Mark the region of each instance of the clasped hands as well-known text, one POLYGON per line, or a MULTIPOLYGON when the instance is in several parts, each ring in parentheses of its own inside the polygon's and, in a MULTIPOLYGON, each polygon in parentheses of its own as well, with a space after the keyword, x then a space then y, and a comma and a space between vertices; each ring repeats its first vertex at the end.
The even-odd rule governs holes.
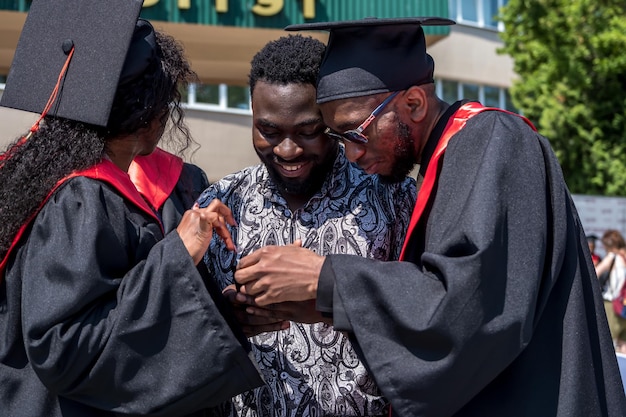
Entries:
MULTIPOLYGON (((239 261, 235 275, 235 280, 240 286, 239 293, 234 285, 227 287, 223 292, 225 297, 234 305, 236 317, 248 337, 263 332, 284 329, 289 326, 289 321, 309 323, 326 321, 315 308, 318 277, 325 258, 309 250, 301 247, 301 241, 297 241, 293 244, 285 246, 267 246, 253 252, 239 261)), ((196 205, 185 213, 176 230, 196 265, 201 262, 214 233, 220 236, 229 250, 235 250, 235 246, 227 226, 237 226, 231 210, 219 200, 215 199, 206 208, 201 208, 196 205)))
POLYGON ((235 280, 240 286, 239 293, 234 284, 224 289, 224 295, 235 307, 236 316, 247 336, 252 336, 262 332, 281 330, 289 327, 289 320, 303 323, 328 322, 315 308, 318 278, 325 258, 303 247, 299 240, 293 244, 285 246, 268 246, 258 249, 239 261, 235 275, 235 280))

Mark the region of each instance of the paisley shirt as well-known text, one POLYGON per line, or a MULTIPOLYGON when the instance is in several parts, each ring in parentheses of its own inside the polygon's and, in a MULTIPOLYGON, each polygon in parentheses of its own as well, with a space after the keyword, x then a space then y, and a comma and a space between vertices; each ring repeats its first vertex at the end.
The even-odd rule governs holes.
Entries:
MULTIPOLYGON (((385 260, 394 260, 398 258, 416 196, 416 183, 411 177, 398 184, 383 184, 376 175, 369 175, 346 159, 344 149, 340 147, 333 169, 320 190, 300 209, 291 211, 263 165, 253 166, 232 174, 213 184, 201 194, 197 202, 204 208, 216 197, 230 207, 238 225, 230 230, 241 257, 265 245, 285 245, 301 238, 303 246, 321 254, 352 254, 385 260)), ((385 416, 388 405, 356 354, 347 337, 323 323, 310 324, 292 323, 287 330, 263 333, 251 338, 254 354, 267 382, 265 386, 239 395, 216 411, 216 415, 231 416, 385 416)), ((225 248, 218 237, 213 240, 204 258, 209 270, 223 289, 231 283, 238 256, 225 248)))

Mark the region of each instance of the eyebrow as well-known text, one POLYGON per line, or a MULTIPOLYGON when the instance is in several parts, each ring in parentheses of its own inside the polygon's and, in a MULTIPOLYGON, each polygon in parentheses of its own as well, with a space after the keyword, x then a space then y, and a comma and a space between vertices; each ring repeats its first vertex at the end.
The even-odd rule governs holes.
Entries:
POLYGON ((337 125, 337 131, 340 132, 346 131, 350 129, 358 127, 360 124, 361 123, 357 121, 355 122, 347 121, 337 125))
MULTIPOLYGON (((323 124, 323 120, 320 116, 316 118, 306 119, 295 125, 295 127, 305 127, 317 124, 323 124)), ((266 127, 273 128, 281 128, 278 124, 272 122, 266 119, 257 119, 256 124, 266 127)))

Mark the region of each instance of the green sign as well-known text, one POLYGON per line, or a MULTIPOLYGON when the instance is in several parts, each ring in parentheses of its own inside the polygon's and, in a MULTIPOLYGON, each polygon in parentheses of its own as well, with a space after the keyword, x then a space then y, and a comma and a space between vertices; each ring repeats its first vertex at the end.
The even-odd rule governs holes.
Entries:
MULTIPOLYGON (((249 28, 268 28, 281 29, 290 24, 360 19, 366 17, 377 17, 381 18, 427 16, 448 17, 448 0, 144 0, 141 16, 150 20, 158 20, 179 23, 190 23, 208 25, 231 26, 249 28)), ((0 10, 27 11, 32 0, 0 0, 0 10)), ((427 34, 444 35, 450 33, 447 26, 429 26, 424 28, 427 34)))
MULTIPOLYGON (((148 19, 175 22, 253 28, 270 28, 281 29, 290 24, 358 19, 366 17, 380 17, 378 18, 426 16, 448 17, 448 0, 144 0, 142 16, 148 19)), ((424 27, 428 34, 448 34, 449 27, 424 27)))

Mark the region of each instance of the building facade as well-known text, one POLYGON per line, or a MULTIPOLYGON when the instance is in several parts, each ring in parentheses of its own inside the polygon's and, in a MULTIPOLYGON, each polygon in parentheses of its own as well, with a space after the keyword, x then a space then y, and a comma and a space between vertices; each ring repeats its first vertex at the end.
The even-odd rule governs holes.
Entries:
MULTIPOLYGON (((212 182, 246 166, 259 163, 251 142, 251 115, 247 79, 250 60, 265 43, 286 34, 282 29, 287 25, 308 22, 358 19, 366 17, 397 17, 428 16, 449 17, 458 23, 450 27, 425 27, 428 50, 435 60, 435 76, 439 95, 450 103, 460 98, 477 99, 487 105, 513 109, 507 91, 514 76, 511 57, 498 54, 500 25, 495 17, 505 0, 144 0, 141 16, 151 21, 157 29, 163 30, 182 42, 194 69, 199 74, 199 83, 191 87, 185 94, 187 122, 199 147, 186 158, 203 168, 212 182)), ((0 0, 0 95, 6 80, 15 49, 31 0, 0 0)), ((36 119, 36 114, 0 107, 0 144, 4 145, 26 131, 36 119)), ((311 36, 326 42, 327 33, 307 32, 311 36)))

